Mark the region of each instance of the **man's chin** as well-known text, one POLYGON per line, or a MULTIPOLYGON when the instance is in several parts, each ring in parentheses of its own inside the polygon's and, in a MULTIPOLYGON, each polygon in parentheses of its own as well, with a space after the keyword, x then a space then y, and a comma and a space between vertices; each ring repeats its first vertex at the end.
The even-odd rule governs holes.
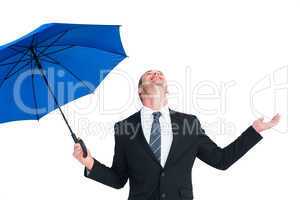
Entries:
POLYGON ((155 88, 157 89, 160 88, 162 89, 166 87, 166 85, 164 81, 154 81, 150 83, 148 83, 150 84, 145 87, 152 88, 150 87, 155 88))
POLYGON ((160 88, 161 89, 165 88, 165 84, 163 83, 158 83, 154 84, 155 89, 156 88, 160 88))
POLYGON ((160 80, 156 80, 152 82, 154 83, 152 84, 158 85, 162 85, 162 87, 165 83, 165 82, 160 80))

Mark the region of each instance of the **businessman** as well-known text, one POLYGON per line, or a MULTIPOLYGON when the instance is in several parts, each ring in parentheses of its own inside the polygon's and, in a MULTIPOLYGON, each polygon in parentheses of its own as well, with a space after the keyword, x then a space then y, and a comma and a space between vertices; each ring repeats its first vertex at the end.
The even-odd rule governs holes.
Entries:
POLYGON ((179 112, 169 109, 168 105, 167 96, 168 91, 166 78, 162 72, 158 70, 149 70, 142 75, 139 81, 138 88, 139 96, 143 105, 141 109, 137 112, 125 119, 116 123, 114 127, 115 144, 113 162, 111 167, 106 166, 92 157, 90 151, 88 151, 88 156, 83 159, 83 152, 79 144, 75 144, 73 155, 77 160, 85 166, 84 175, 89 178, 106 185, 115 188, 122 188, 129 178, 130 189, 128 199, 133 200, 168 200, 193 199, 193 189, 191 181, 191 172, 195 159, 198 158, 212 167, 222 170, 226 170, 262 139, 261 133, 265 130, 271 128, 279 123, 280 118, 279 114, 275 115, 270 122, 264 122, 262 118, 256 120, 235 140, 224 148, 221 148, 205 134, 205 132, 196 116, 179 112))

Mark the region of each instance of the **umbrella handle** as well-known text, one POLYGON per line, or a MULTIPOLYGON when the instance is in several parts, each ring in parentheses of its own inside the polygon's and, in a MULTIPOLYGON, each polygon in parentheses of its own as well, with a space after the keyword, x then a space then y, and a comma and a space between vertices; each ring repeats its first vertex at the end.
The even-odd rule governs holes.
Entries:
POLYGON ((77 143, 79 143, 83 151, 83 157, 86 158, 87 156, 88 155, 86 146, 82 139, 78 139, 77 143))
POLYGON ((81 138, 77 138, 77 137, 73 132, 71 128, 70 129, 71 135, 75 143, 79 143, 83 151, 83 157, 86 158, 88 154, 87 151, 87 149, 85 144, 81 138))

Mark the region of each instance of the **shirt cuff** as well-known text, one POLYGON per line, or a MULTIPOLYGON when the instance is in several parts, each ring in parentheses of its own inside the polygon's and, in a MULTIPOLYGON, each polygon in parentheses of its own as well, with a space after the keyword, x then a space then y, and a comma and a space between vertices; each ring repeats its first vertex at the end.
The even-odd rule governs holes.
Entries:
POLYGON ((89 176, 90 172, 90 170, 88 170, 85 166, 86 175, 89 176))

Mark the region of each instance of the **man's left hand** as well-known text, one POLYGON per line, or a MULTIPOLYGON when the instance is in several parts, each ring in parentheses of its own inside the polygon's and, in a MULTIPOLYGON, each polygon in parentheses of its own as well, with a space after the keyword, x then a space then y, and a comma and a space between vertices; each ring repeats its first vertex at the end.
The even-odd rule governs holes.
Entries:
POLYGON ((264 118, 263 117, 258 119, 254 121, 252 125, 255 130, 260 133, 261 132, 265 130, 269 129, 275 126, 279 123, 280 119, 280 115, 278 113, 268 122, 263 122, 264 118))

